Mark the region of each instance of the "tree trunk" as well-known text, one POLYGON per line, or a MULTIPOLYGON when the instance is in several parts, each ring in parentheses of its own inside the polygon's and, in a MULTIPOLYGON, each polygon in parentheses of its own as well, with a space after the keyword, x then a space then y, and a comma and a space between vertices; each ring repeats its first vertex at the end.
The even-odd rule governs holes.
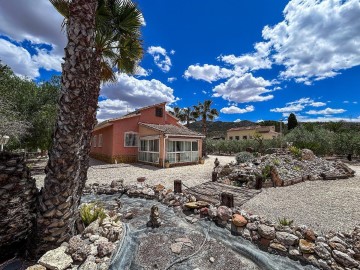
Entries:
POLYGON ((87 146, 82 144, 89 142, 88 133, 84 132, 87 117, 83 112, 88 108, 84 99, 92 86, 90 78, 94 56, 93 48, 95 47, 95 15, 97 0, 73 0, 70 4, 69 10, 70 14, 67 24, 68 43, 65 49, 65 61, 62 67, 61 93, 57 120, 54 133, 53 145, 49 153, 49 159, 46 169, 46 176, 44 186, 39 197, 39 205, 37 225, 37 256, 50 249, 58 246, 76 233, 75 223, 78 216, 78 206, 80 199, 79 191, 85 183, 81 183, 87 178, 83 176, 82 168, 87 161, 83 159, 82 153, 87 150, 87 146))
POLYGON ((84 116, 82 121, 84 134, 83 138, 81 151, 79 155, 81 160, 80 171, 80 183, 78 191, 79 199, 79 204, 81 197, 87 178, 87 173, 89 166, 89 156, 91 148, 91 135, 94 127, 96 123, 96 112, 98 104, 98 100, 100 91, 100 85, 101 81, 100 79, 101 69, 100 65, 101 61, 101 54, 97 51, 93 59, 91 74, 89 81, 88 91, 83 98, 84 102, 84 116))
POLYGON ((204 157, 208 156, 207 155, 206 148, 206 142, 207 136, 206 138, 207 134, 206 119, 203 118, 202 123, 203 121, 203 134, 205 135, 205 139, 203 140, 202 155, 204 157))

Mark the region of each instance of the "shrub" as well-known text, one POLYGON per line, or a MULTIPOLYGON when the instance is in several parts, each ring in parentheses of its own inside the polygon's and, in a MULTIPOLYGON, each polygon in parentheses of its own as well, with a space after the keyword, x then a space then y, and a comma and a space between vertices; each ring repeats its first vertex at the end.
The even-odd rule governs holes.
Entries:
POLYGON ((295 156, 297 158, 301 158, 301 149, 300 149, 295 146, 291 146, 289 149, 289 150, 293 156, 295 156))
POLYGON ((86 227, 94 221, 98 219, 100 219, 100 221, 101 223, 106 216, 103 206, 100 203, 96 202, 94 203, 85 204, 81 207, 80 211, 80 215, 83 222, 85 226, 86 227))
POLYGON ((284 217, 281 219, 282 218, 278 218, 279 222, 280 225, 287 226, 291 226, 293 224, 293 220, 290 220, 284 217))
POLYGON ((237 164, 249 162, 253 160, 254 159, 254 155, 252 153, 246 152, 241 152, 237 154, 235 158, 236 158, 236 160, 237 164))
POLYGON ((271 174, 271 167, 270 165, 266 165, 262 170, 262 176, 264 180, 267 178, 269 178, 271 176, 270 172, 271 174))

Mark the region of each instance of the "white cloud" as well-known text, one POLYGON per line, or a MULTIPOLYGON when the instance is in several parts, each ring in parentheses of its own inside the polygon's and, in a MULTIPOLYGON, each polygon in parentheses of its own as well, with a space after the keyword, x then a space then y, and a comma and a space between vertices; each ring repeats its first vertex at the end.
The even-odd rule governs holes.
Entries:
POLYGON ((286 106, 281 108, 278 108, 270 109, 271 112, 278 112, 285 113, 282 115, 287 116, 287 113, 296 112, 302 111, 306 106, 319 107, 324 106, 327 104, 323 102, 316 102, 312 99, 308 98, 299 98, 301 99, 290 102, 286 103, 286 106))
POLYGON ((39 70, 41 68, 48 70, 52 70, 61 71, 61 67, 62 57, 54 55, 43 49, 38 49, 37 52, 39 54, 31 56, 29 52, 25 49, 20 46, 15 45, 7 40, 0 38, 0 59, 6 64, 13 70, 15 74, 28 77, 32 79, 36 78, 40 75, 39 70))
POLYGON ((288 113, 302 111, 305 107, 304 105, 300 104, 292 104, 294 105, 289 105, 287 106, 282 108, 278 108, 270 109, 271 112, 277 112, 288 113))
POLYGON ((265 87, 271 86, 271 82, 266 80, 261 77, 254 77, 251 73, 247 73, 239 77, 232 77, 225 82, 218 85, 213 88, 213 97, 221 97, 226 100, 238 103, 252 102, 256 102, 269 100, 273 98, 273 95, 263 95, 271 91, 265 87))
POLYGON ((175 50, 171 50, 170 53, 172 55, 173 55, 177 52, 175 50))
POLYGON ((337 122, 341 121, 350 122, 356 122, 356 123, 360 122, 360 116, 354 118, 346 117, 341 117, 325 116, 321 116, 314 118, 310 118, 307 116, 297 115, 297 120, 301 122, 337 122))
POLYGON ((225 107, 219 111, 225 114, 241 114, 254 111, 255 109, 256 108, 252 105, 249 105, 244 108, 240 108, 235 106, 225 107))
POLYGON ((358 102, 357 101, 353 101, 353 104, 358 104, 358 102))
POLYGON ((169 72, 171 68, 172 65, 170 57, 167 54, 167 50, 159 46, 150 46, 147 51, 149 54, 153 56, 154 62, 163 72, 169 72))
POLYGON ((323 110, 311 110, 306 112, 306 114, 317 115, 325 115, 340 114, 346 112, 346 110, 344 109, 337 109, 329 108, 329 107, 323 110))
POLYGON ((154 79, 150 80, 141 80, 125 74, 117 74, 117 83, 108 83, 103 86, 101 90, 101 96, 107 99, 99 102, 99 109, 96 117, 100 120, 105 120, 111 118, 120 116, 128 111, 131 111, 137 108, 163 102, 173 103, 178 100, 173 93, 173 89, 159 81, 154 79))
POLYGON ((322 102, 314 102, 310 103, 310 106, 317 107, 321 107, 326 105, 328 103, 322 102))
POLYGON ((177 80, 177 78, 175 77, 170 77, 166 80, 170 83, 171 83, 177 80))
POLYGON ((266 26, 263 30, 263 37, 271 47, 273 51, 272 57, 276 64, 285 65, 285 70, 280 73, 281 78, 286 79, 295 79, 296 82, 310 84, 314 80, 319 80, 335 76, 342 70, 360 65, 360 37, 359 33, 360 29, 360 2, 357 0, 352 0, 342 1, 338 0, 330 1, 308 0, 291 0, 284 9, 285 20, 272 27, 266 26))
POLYGON ((234 120, 235 123, 241 122, 243 120, 239 119, 234 120))
POLYGON ((198 64, 194 65, 190 65, 186 71, 185 70, 184 75, 185 79, 192 78, 196 80, 202 80, 206 81, 210 83, 217 80, 227 78, 233 75, 234 74, 232 70, 231 70, 214 65, 204 64, 202 67, 198 64))
POLYGON ((151 69, 147 69, 147 70, 140 66, 137 66, 135 72, 135 76, 144 77, 145 77, 149 76, 152 72, 152 70, 151 69))
POLYGON ((343 103, 347 104, 351 102, 348 101, 343 101, 343 103))
POLYGON ((206 95, 207 94, 209 93, 204 90, 202 90, 202 93, 206 95))

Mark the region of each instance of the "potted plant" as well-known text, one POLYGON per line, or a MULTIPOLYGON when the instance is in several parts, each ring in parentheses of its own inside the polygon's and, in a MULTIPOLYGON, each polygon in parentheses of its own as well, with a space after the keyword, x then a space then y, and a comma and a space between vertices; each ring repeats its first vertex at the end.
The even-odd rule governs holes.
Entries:
POLYGON ((165 168, 169 168, 170 167, 170 163, 168 159, 166 159, 165 162, 165 168))
POLYGON ((199 162, 200 164, 204 164, 205 160, 203 157, 199 157, 199 162))

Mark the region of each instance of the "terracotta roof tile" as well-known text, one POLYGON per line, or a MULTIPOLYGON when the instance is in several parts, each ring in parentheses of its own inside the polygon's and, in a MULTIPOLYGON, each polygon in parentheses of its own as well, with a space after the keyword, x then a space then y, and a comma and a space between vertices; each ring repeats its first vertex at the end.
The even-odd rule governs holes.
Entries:
POLYGON ((167 134, 176 135, 195 136, 199 137, 199 136, 203 137, 204 135, 200 133, 196 132, 193 131, 183 126, 178 126, 167 124, 163 125, 144 123, 139 123, 140 125, 159 131, 162 133, 167 134))

